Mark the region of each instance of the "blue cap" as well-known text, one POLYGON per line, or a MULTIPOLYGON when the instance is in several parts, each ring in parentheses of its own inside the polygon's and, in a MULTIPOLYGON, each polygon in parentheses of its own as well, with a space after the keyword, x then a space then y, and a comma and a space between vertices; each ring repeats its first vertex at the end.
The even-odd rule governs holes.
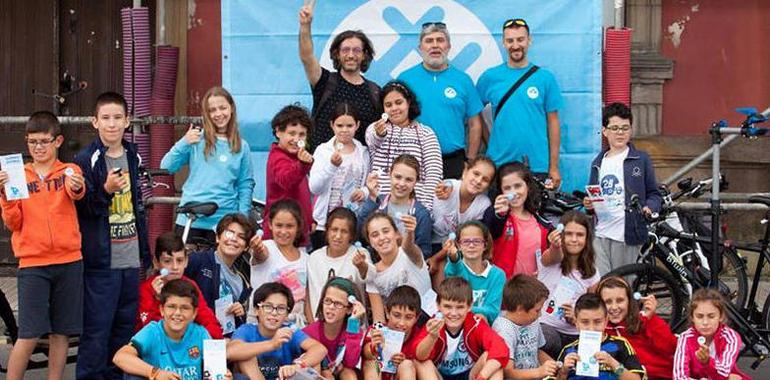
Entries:
POLYGON ((557 223, 556 229, 558 232, 562 232, 563 231, 565 227, 564 224, 560 223, 558 225, 557 223))
POLYGON ((362 243, 360 241, 356 241, 354 244, 354 245, 357 249, 361 249, 362 247, 362 243))
POLYGON ((444 316, 443 317, 443 313, 441 313, 440 311, 435 313, 434 318, 439 320, 443 320, 444 316))
POLYGON ((165 268, 162 268, 160 271, 160 276, 163 277, 167 276, 169 274, 169 270, 165 268))
POLYGON ((455 232, 450 232, 448 236, 448 239, 451 240, 456 240, 456 236, 457 237, 455 232))
POLYGON ((641 293, 637 292, 634 292, 633 294, 633 298, 638 301, 641 300, 642 296, 641 293))

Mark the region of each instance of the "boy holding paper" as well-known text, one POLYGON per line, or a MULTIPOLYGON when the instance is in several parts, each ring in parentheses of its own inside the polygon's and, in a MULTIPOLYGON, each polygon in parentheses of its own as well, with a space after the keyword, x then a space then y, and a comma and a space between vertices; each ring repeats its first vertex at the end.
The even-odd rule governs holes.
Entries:
POLYGON ((457 277, 445 278, 436 291, 439 312, 420 329, 414 341, 416 360, 422 362, 431 360, 436 366, 440 377, 446 380, 503 380, 503 371, 509 360, 509 350, 502 338, 482 319, 471 312, 473 297, 471 286, 465 278, 457 277))
POLYGON ((19 339, 14 345, 8 362, 8 379, 22 379, 31 354, 41 336, 49 333, 49 376, 61 378, 66 360, 69 335, 80 335, 82 328, 82 258, 80 246, 80 233, 74 201, 83 197, 86 188, 80 168, 73 164, 65 164, 57 159, 57 152, 64 140, 56 116, 46 111, 33 113, 26 125, 26 142, 33 162, 23 165, 21 155, 5 156, 0 173, 0 202, 3 222, 12 233, 11 241, 14 254, 19 259, 18 285, 19 323, 19 339), (21 193, 27 190, 27 198, 10 200, 14 196, 6 193, 5 186, 13 182, 20 183, 21 193), (18 159, 16 169, 8 161, 12 158, 18 159))
POLYGON ((625 338, 618 336, 610 336, 604 333, 608 322, 607 309, 601 297, 594 293, 586 293, 578 298, 575 304, 575 321, 581 337, 564 347, 558 359, 564 363, 556 378, 560 380, 568 379, 572 380, 599 379, 637 380, 646 379, 645 370, 640 364, 631 345, 625 338))
POLYGON ((204 301, 204 297, 197 285, 183 274, 188 262, 188 256, 181 238, 173 230, 157 236, 153 260, 153 266, 159 273, 149 277, 140 285, 139 306, 139 311, 136 326, 136 331, 153 321, 157 321, 161 319, 159 296, 165 284, 176 279, 182 279, 189 282, 194 286, 197 293, 198 299, 202 301, 198 307, 198 311, 194 321, 204 327, 214 339, 222 339, 223 335, 222 328, 213 312, 204 301))
MULTIPOLYGON (((408 285, 402 285, 395 288, 385 300, 386 326, 372 326, 364 339, 362 352, 363 374, 365 379, 400 380, 415 380, 418 375, 414 360, 414 352, 409 350, 416 332, 414 327, 421 312, 421 296, 415 289, 408 285), (399 342, 395 342, 392 338, 400 335, 403 339, 399 342)), ((421 380, 427 377, 420 376, 421 380)))
MULTIPOLYGON (((592 163, 591 167, 588 192, 602 199, 603 206, 597 205, 594 247, 596 251, 596 263, 598 271, 603 274, 623 265, 635 263, 641 247, 647 240, 647 224, 641 214, 626 207, 634 196, 638 198, 644 214, 650 214, 659 211, 662 199, 659 192, 652 161, 647 153, 636 149, 631 142, 633 117, 630 108, 622 103, 613 103, 604 107, 602 121, 602 133, 608 142, 608 148, 599 153, 592 163)), ((594 207, 589 196, 583 201, 587 210, 592 211, 594 207)))
POLYGON ((253 296, 253 310, 256 310, 257 324, 246 323, 236 330, 227 346, 227 358, 238 363, 241 372, 251 379, 261 379, 270 380, 291 378, 301 370, 319 365, 328 352, 324 346, 287 321, 287 316, 294 306, 294 300, 291 290, 283 284, 276 282, 268 282, 255 289, 253 296))
POLYGON ((193 322, 197 313, 199 301, 198 293, 193 284, 183 279, 176 279, 164 284, 160 294, 160 311, 164 320, 151 322, 136 334, 127 345, 123 346, 114 356, 113 362, 131 378, 190 380, 198 380, 202 378, 202 353, 204 340, 210 339, 208 332, 201 326, 193 322))

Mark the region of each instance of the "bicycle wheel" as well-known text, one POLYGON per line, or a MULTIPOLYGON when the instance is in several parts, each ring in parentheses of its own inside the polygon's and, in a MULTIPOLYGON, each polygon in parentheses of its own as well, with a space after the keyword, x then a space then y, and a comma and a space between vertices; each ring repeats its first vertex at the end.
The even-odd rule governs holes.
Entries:
MULTIPOLYGON (((745 264, 742 259, 738 256, 737 250, 733 247, 722 247, 721 252, 722 261, 719 276, 719 283, 718 290, 735 306, 740 309, 745 305, 747 299, 748 289, 748 277, 745 264)), ((705 269, 699 265, 691 265, 690 269, 696 272, 700 280, 705 284, 710 284, 710 271, 705 269)), ((704 255, 710 257, 711 248, 701 245, 704 255)), ((698 259, 693 261, 697 263, 698 259)), ((694 256, 696 254, 690 253, 694 256)))
POLYGON ((646 263, 637 263, 619 267, 603 276, 603 278, 614 276, 622 277, 629 283, 633 291, 646 295, 653 294, 658 302, 658 306, 656 310, 656 314, 668 322, 673 329, 680 322, 685 307, 683 293, 679 290, 684 287, 673 276, 663 269, 659 268, 654 265, 646 263))
POLYGON ((0 289, 0 319, 4 325, 0 326, 0 331, 3 331, 7 333, 11 339, 11 343, 15 343, 18 337, 18 326, 11 307, 4 293, 0 289))
POLYGON ((722 267, 719 276, 719 290, 728 297, 733 304, 740 310, 746 303, 748 291, 748 277, 745 264, 742 259, 738 256, 737 250, 733 247, 728 247, 722 251, 722 267))

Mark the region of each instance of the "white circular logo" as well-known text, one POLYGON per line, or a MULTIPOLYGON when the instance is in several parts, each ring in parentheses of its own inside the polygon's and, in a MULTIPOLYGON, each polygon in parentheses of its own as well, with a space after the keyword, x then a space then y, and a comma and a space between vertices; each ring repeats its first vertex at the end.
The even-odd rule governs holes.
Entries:
MULTIPOLYGON (((419 55, 417 38, 422 21, 441 21, 451 26, 452 47, 448 57, 453 64, 458 64, 453 60, 462 54, 460 68, 475 81, 486 69, 503 63, 503 57, 498 46, 498 42, 480 18, 466 7, 453 0, 416 1, 412 0, 372 0, 366 2, 348 14, 330 33, 332 37, 346 30, 365 30, 374 45, 376 52, 375 58, 366 74, 367 78, 376 82, 384 82, 396 77, 403 71, 421 62, 423 58, 419 55), (403 22, 394 22, 394 20, 403 20, 403 22)), ((320 62, 323 67, 333 67, 328 51, 333 38, 329 38, 324 47, 320 62)))
POLYGON ((220 154, 219 159, 221 162, 226 162, 228 159, 226 155, 221 155, 220 154))
POLYGON ((527 94, 530 99, 535 99, 539 96, 539 92, 537 88, 533 86, 532 86, 527 89, 527 94))
POLYGON ((451 99, 455 98, 457 95, 457 93, 455 89, 451 87, 447 87, 444 91, 444 94, 446 98, 451 99))

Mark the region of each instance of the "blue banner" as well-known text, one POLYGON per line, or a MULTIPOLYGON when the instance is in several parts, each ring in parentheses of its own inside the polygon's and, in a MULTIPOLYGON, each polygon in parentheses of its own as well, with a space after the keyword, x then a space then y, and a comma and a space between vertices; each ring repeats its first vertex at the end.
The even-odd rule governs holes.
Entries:
MULTIPOLYGON (((553 72, 562 89, 565 105, 560 114, 562 137, 560 165, 565 190, 580 189, 587 182, 591 160, 600 149, 601 99, 602 0, 430 0, 397 0, 347 1, 316 0, 312 29, 315 52, 322 66, 332 69, 328 50, 333 36, 346 29, 362 29, 374 43, 376 56, 365 76, 381 85, 421 60, 417 47, 420 27, 425 21, 444 21, 451 33, 452 47, 449 56, 452 65, 464 70, 476 81, 483 71, 503 62, 506 56, 502 44, 502 24, 507 18, 525 18, 530 26, 533 42, 529 52, 530 61, 553 72)), ((241 132, 251 146, 257 180, 256 197, 264 199, 265 164, 269 147, 274 140, 270 124, 273 115, 283 106, 298 102, 310 109, 313 105, 310 90, 298 53, 298 14, 303 1, 245 0, 222 0, 222 84, 235 96, 241 132)))

